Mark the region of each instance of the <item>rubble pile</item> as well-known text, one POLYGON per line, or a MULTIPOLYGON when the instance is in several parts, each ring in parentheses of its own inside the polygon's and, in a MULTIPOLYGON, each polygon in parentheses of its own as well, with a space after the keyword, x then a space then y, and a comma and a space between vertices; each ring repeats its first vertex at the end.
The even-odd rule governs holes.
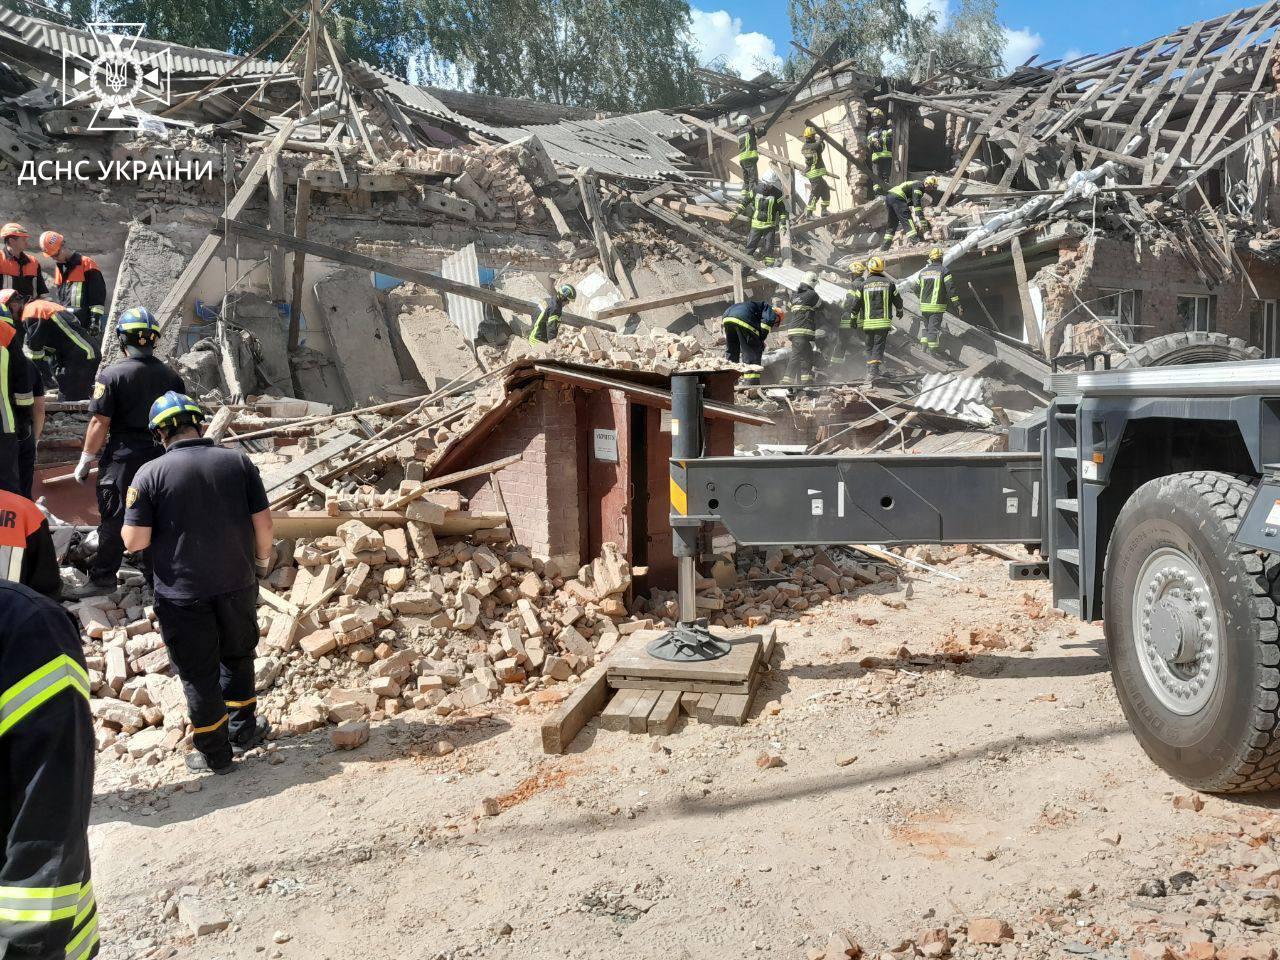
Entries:
POLYGON ((448 177, 445 184, 459 199, 469 205, 473 218, 509 227, 535 224, 546 216, 534 188, 521 169, 522 154, 516 146, 493 146, 481 145, 464 150, 427 148, 398 150, 376 168, 411 174, 422 174, 448 177))

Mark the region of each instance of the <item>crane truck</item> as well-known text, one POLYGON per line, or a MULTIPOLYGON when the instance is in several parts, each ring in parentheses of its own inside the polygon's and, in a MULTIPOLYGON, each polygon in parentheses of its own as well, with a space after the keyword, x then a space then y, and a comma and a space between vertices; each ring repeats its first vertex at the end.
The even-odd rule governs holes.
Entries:
POLYGON ((1051 581, 1054 608, 1085 621, 1103 621, 1112 680, 1129 727, 1151 759, 1172 776, 1202 792, 1243 793, 1280 788, 1280 631, 1280 360, 1052 373, 1046 386, 1052 401, 1043 411, 1010 429, 1009 452, 950 455, 703 456, 702 390, 696 374, 677 374, 672 383, 671 521, 678 567, 679 624, 650 650, 668 659, 710 659, 725 651, 697 618, 694 591, 700 534, 719 524, 743 545, 833 545, 1010 544, 1030 547, 1027 561, 1010 563, 1010 577, 1051 581))

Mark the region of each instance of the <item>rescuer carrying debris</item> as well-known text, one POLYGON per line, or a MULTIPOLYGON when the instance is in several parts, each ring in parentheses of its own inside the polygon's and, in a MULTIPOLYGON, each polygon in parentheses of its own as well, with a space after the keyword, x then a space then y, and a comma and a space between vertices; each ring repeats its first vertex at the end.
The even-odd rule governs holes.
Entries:
POLYGON ((862 291, 865 279, 866 265, 861 261, 855 261, 850 265, 851 281, 850 287, 841 305, 839 328, 835 337, 831 352, 831 363, 836 364, 843 363, 847 358, 856 330, 861 326, 862 306, 862 291))
POLYGON ((827 179, 830 175, 825 167, 823 143, 819 138, 816 129, 807 126, 803 133, 802 154, 806 162, 805 175, 809 182, 810 196, 805 209, 806 216, 825 216, 829 211, 831 192, 827 179))
POLYGON ((60 400, 73 401, 89 399, 99 362, 96 336, 82 325, 70 308, 48 299, 38 299, 27 303, 23 308, 22 319, 26 332, 26 354, 35 362, 46 361, 52 369, 54 379, 58 386, 60 400))
POLYGON ((528 337, 529 343, 548 343, 557 336, 562 313, 566 305, 576 299, 576 289, 572 284, 564 283, 558 287, 554 296, 546 299, 534 322, 528 337))
MULTIPOLYGON (((121 532, 126 507, 126 494, 135 474, 144 464, 164 453, 162 448, 148 429, 152 402, 168 391, 185 391, 181 376, 152 354, 161 328, 150 311, 136 306, 119 315, 115 334, 126 357, 99 371, 88 409, 91 418, 86 431, 83 448, 74 476, 80 484, 87 481, 94 458, 98 456, 97 498, 100 516, 97 552, 90 569, 90 582, 79 592, 82 597, 114 591, 124 550, 121 532)), ((142 562, 144 576, 150 581, 149 564, 144 554, 142 562)))
POLYGON ((738 137, 739 153, 736 158, 742 170, 742 180, 744 189, 753 192, 758 182, 758 132, 753 121, 749 121, 738 137))
POLYGON ((258 636, 257 613, 258 577, 269 574, 273 553, 271 509, 259 471, 244 453, 219 446, 201 435, 205 413, 189 396, 171 390, 153 402, 148 424, 156 440, 164 445, 165 454, 140 467, 128 490, 123 535, 128 550, 150 552, 155 586, 155 609, 161 634, 185 691, 196 750, 186 756, 186 766, 193 771, 231 772, 233 757, 259 745, 270 730, 265 717, 256 717, 254 659, 258 636))
POLYGON ((80 323, 96 341, 100 340, 102 319, 105 313, 107 290, 105 280, 95 261, 69 249, 62 234, 46 230, 38 239, 42 252, 55 262, 55 297, 73 312, 80 323))
MULTIPOLYGON (((769 301, 746 301, 731 306, 724 313, 722 322, 726 340, 726 357, 731 362, 740 362, 750 365, 761 365, 767 334, 784 319, 786 314, 769 301)), ((745 385, 758 386, 761 382, 761 372, 757 370, 744 373, 740 381, 745 385)))
POLYGON ((759 188, 756 192, 752 204, 751 227, 746 246, 746 252, 754 257, 759 253, 764 265, 771 266, 777 262, 775 255, 779 246, 779 231, 782 225, 788 223, 788 213, 777 174, 769 170, 761 179, 759 188))
POLYGON ((922 323, 919 339, 920 345, 931 352, 938 351, 942 320, 949 307, 958 318, 960 314, 959 297, 954 280, 949 271, 943 264, 943 251, 938 247, 934 247, 929 252, 927 265, 918 273, 918 294, 922 323))
POLYGON ((79 631, 65 609, 20 583, 0 582, 0 747, 5 759, 5 797, 0 822, 4 855, 0 860, 0 941, 6 957, 40 960, 88 960, 98 954, 99 940, 97 911, 91 882, 88 831, 94 774, 95 740, 89 704, 90 688, 79 631))
POLYGON ((0 489, 21 494, 20 459, 22 440, 22 426, 21 409, 34 407, 31 376, 32 366, 24 361, 20 330, 6 307, 0 305, 0 489))
POLYGON ((904 313, 903 301, 894 281, 884 275, 885 265, 882 257, 874 256, 867 261, 868 275, 862 286, 862 305, 861 324, 865 337, 867 371, 870 382, 874 383, 880 379, 887 339, 892 327, 891 312, 895 313, 897 319, 901 320, 904 313))
POLYGON ((871 108, 868 113, 868 124, 867 145, 869 158, 875 179, 872 186, 873 193, 878 196, 886 192, 892 172, 893 134, 884 111, 879 108, 871 108))
POLYGON ((815 290, 820 278, 815 271, 806 273, 802 282, 793 296, 787 311, 786 329, 790 341, 792 354, 783 384, 811 385, 814 381, 814 370, 816 358, 816 342, 820 328, 822 301, 815 290))
POLYGON ((44 595, 57 599, 61 589, 60 573, 55 550, 47 518, 37 505, 26 496, 0 490, 0 581, 19 582, 44 595))
POLYGON ((910 227, 906 235, 907 242, 926 238, 931 226, 923 214, 923 202, 925 197, 937 197, 940 180, 932 175, 920 180, 907 180, 890 189, 885 195, 885 203, 888 215, 888 224, 880 245, 881 249, 889 247, 892 243, 899 227, 910 227))

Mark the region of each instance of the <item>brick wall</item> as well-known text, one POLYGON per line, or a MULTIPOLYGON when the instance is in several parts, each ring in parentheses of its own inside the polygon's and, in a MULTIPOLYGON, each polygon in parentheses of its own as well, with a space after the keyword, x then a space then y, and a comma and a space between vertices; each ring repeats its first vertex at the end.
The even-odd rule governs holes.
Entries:
MULTIPOLYGON (((1127 242, 1099 239, 1074 245, 1065 245, 1060 252, 1059 272, 1064 284, 1075 284, 1078 296, 1096 309, 1092 302, 1107 290, 1130 289, 1140 290, 1139 327, 1134 338, 1138 341, 1185 330, 1177 309, 1179 295, 1210 295, 1214 297, 1213 329, 1260 347, 1258 321, 1260 308, 1253 287, 1261 299, 1280 299, 1280 272, 1261 264, 1249 264, 1253 286, 1239 273, 1221 286, 1211 290, 1175 248, 1164 242, 1127 242)), ((1061 345, 1063 330, 1058 318, 1069 313, 1066 323, 1091 321, 1089 314, 1079 307, 1075 298, 1069 295, 1049 298, 1051 305, 1047 319, 1054 351, 1061 345)))

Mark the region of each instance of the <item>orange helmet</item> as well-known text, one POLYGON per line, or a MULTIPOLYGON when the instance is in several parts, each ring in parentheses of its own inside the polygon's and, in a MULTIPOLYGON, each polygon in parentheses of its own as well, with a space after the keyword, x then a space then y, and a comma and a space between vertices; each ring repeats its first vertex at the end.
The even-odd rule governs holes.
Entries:
POLYGON ((39 244, 42 251, 45 255, 51 257, 55 256, 60 252, 64 245, 64 237, 60 234, 54 231, 44 231, 39 238, 39 244))
POLYGON ((9 222, 0 227, 0 241, 12 237, 30 238, 30 234, 26 231, 21 224, 14 222, 9 222))

